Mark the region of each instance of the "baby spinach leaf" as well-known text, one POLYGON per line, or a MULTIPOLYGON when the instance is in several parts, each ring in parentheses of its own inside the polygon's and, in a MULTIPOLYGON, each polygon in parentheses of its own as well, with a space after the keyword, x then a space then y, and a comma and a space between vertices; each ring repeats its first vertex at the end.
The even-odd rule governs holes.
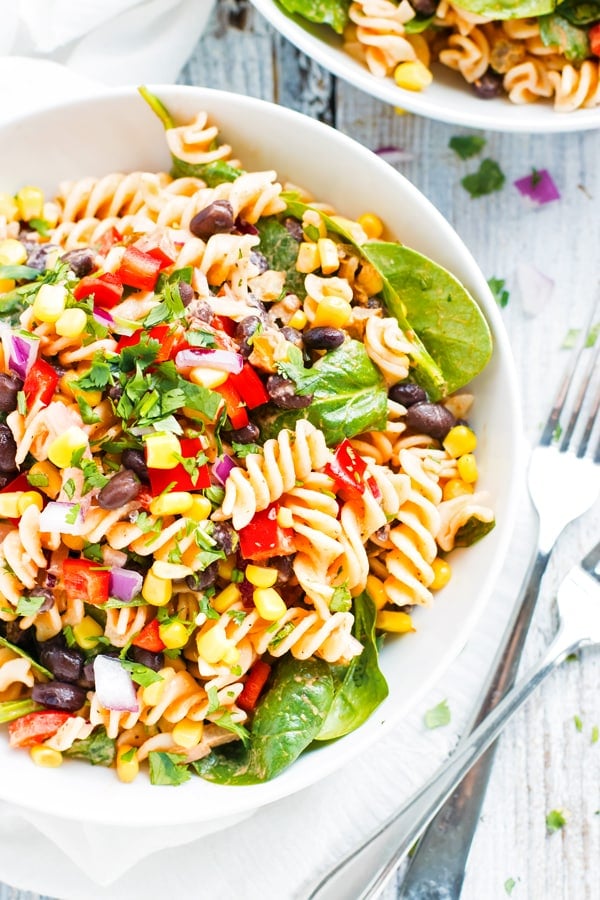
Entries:
POLYGON ((63 752, 66 756, 85 759, 93 765, 101 765, 109 767, 113 764, 116 751, 116 742, 108 736, 104 729, 100 728, 92 733, 88 738, 74 741, 71 747, 63 752))
POLYGON ((328 664, 320 659, 297 660, 287 655, 278 664, 272 686, 259 703, 255 712, 248 749, 239 744, 224 746, 192 764, 196 772, 207 780, 221 784, 255 784, 270 780, 290 765, 311 742, 320 730, 333 700, 333 680, 328 664))
POLYGON ((189 780, 191 776, 189 769, 183 762, 184 758, 181 754, 170 753, 161 751, 151 751, 148 756, 150 771, 150 780, 152 785, 162 785, 177 786, 189 780))
POLYGON ((368 593, 365 592, 354 598, 353 604, 355 619, 353 634, 364 645, 360 655, 353 658, 344 671, 343 679, 336 689, 333 702, 323 726, 316 736, 316 740, 327 740, 340 737, 360 727, 372 713, 388 695, 388 685, 379 667, 377 646, 375 639, 375 607, 368 593))
POLYGON ((348 21, 349 0, 280 0, 282 6, 290 13, 295 13, 312 22, 329 25, 335 31, 341 35, 348 21))
POLYGON ((459 281, 449 272, 415 251, 393 243, 371 241, 363 247, 365 255, 385 277, 406 309, 406 317, 443 373, 448 394, 466 384, 485 367, 492 353, 492 341, 488 325, 479 307, 459 281))
POLYGON ((42 710, 43 706, 30 699, 18 700, 0 702, 0 724, 4 724, 12 721, 32 712, 42 710))
POLYGON ((454 543, 454 547, 468 547, 480 540, 495 527, 495 520, 486 522, 472 515, 463 526, 457 530, 454 543))
POLYGON ((557 14, 565 18, 574 25, 581 25, 590 24, 600 20, 600 0, 581 0, 581 3, 576 0, 565 0, 565 2, 559 4, 556 9, 557 14))
POLYGON ((589 56, 589 42, 586 30, 576 26, 560 15, 552 15, 539 17, 540 36, 545 46, 558 48, 570 62, 581 62, 589 56))
POLYGON ((194 177, 199 178, 205 181, 208 187, 213 188, 222 183, 235 181, 240 175, 244 174, 244 170, 239 169, 224 161, 220 160, 209 163, 200 164, 187 162, 172 155, 172 163, 171 174, 173 178, 190 177, 194 177))
POLYGON ((432 24, 435 17, 433 16, 422 17, 416 16, 404 23, 404 29, 405 33, 410 34, 420 33, 426 30, 432 24))
POLYGON ((285 289, 303 299, 306 294, 304 286, 305 275, 296 270, 296 264, 299 248, 299 243, 276 217, 266 217, 259 220, 256 225, 260 238, 259 248, 265 257, 271 269, 286 272, 285 289))
POLYGON ((494 19, 507 19, 533 17, 546 14, 552 12, 556 6, 555 0, 460 0, 460 8, 479 15, 489 16, 494 19))
POLYGON ((313 399, 310 405, 302 409, 280 410, 269 410, 260 420, 261 438, 276 437, 283 428, 293 429, 299 419, 307 419, 324 433, 328 445, 332 446, 367 430, 379 430, 385 427, 387 416, 387 392, 382 377, 360 342, 349 340, 339 347, 320 358, 310 370, 304 368, 300 351, 290 345, 288 361, 279 364, 281 373, 295 382, 299 395, 311 394, 313 399))
POLYGON ((18 655, 29 661, 31 665, 31 667, 41 674, 52 680, 54 677, 53 673, 44 667, 39 663, 28 653, 20 647, 10 642, 4 637, 0 636, 0 646, 3 646, 11 650, 18 655))

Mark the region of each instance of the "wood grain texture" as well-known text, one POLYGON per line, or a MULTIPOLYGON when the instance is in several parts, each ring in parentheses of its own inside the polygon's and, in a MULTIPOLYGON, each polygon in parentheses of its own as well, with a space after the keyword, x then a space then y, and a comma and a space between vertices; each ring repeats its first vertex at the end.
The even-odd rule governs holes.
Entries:
MULTIPOLYGON (((372 149, 392 144, 406 151, 400 170, 443 213, 469 247, 486 276, 505 278, 511 297, 502 314, 510 336, 520 380, 526 437, 533 443, 568 354, 560 347, 569 328, 581 328, 597 288, 600 239, 600 131, 569 135, 535 136, 486 133, 485 155, 498 161, 507 178, 503 191, 473 201, 460 184, 461 177, 477 168, 478 160, 461 161, 447 146, 451 135, 467 131, 412 116, 399 116, 389 107, 335 80, 276 34, 245 0, 219 0, 210 27, 180 75, 181 82, 221 88, 275 101, 327 122, 372 149), (550 170, 561 192, 561 199, 541 209, 528 208, 512 185, 513 180, 530 172, 533 168, 550 170), (543 308, 534 308, 519 290, 518 271, 521 264, 532 264, 555 282, 552 298, 543 308)), ((592 727, 600 724, 600 656, 593 653, 566 665, 550 679, 502 736, 481 821, 471 855, 462 900, 500 900, 506 896, 505 881, 515 879, 514 900, 596 900, 600 895, 600 745, 591 742, 592 727), (546 833, 545 816, 553 807, 567 811, 567 827, 551 836, 546 833), (581 733, 576 729, 573 718, 577 714, 584 724, 581 733)), ((524 667, 534 662, 552 635, 555 624, 551 601, 561 575, 597 539, 600 511, 598 503, 582 520, 569 528, 549 566, 524 658, 524 667)), ((0 900, 39 900, 38 896, 0 886, 0 900)), ((396 885, 386 891, 385 900, 400 896, 396 885)))

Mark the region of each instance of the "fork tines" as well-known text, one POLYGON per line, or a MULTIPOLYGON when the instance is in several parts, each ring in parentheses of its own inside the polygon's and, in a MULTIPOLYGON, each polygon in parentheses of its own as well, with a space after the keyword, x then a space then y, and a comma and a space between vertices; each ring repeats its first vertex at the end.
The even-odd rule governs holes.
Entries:
MULTIPOLYGON (((594 384, 598 379, 598 360, 600 352, 600 291, 594 307, 571 356, 540 440, 542 446, 555 444, 560 453, 570 449, 579 457, 586 456, 600 407, 600 383, 596 384, 594 393, 594 384), (576 447, 574 437, 576 429, 578 433, 578 442, 576 447), (585 424, 580 426, 585 415, 585 424)), ((591 458, 596 463, 600 462, 600 436, 591 458)))

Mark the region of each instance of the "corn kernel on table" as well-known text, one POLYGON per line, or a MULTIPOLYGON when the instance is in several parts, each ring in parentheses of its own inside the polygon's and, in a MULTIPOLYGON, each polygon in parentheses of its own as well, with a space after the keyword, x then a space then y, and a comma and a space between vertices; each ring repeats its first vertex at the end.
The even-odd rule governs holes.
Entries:
MULTIPOLYGON (((279 102, 330 124, 372 149, 395 147, 389 160, 441 210, 471 250, 487 278, 503 279, 509 296, 502 310, 518 366, 527 440, 534 442, 565 361, 564 339, 569 330, 582 327, 598 284, 600 235, 600 131, 544 136, 479 133, 486 140, 485 155, 497 161, 506 177, 503 189, 488 196, 471 199, 460 180, 476 166, 461 160, 448 148, 450 137, 468 130, 399 113, 333 78, 276 34, 246 0, 219 0, 207 30, 179 75, 181 82, 231 90, 279 102), (548 169, 559 189, 561 198, 538 209, 525 204, 512 182, 534 170, 548 169), (527 288, 532 267, 554 284, 547 298, 527 288)), ((600 743, 594 743, 594 727, 600 724, 600 658, 593 654, 564 666, 543 687, 502 736, 461 896, 463 900, 500 900, 510 894, 516 900, 594 900, 600 896, 600 743), (552 810, 562 810, 567 824, 550 834, 545 817, 552 810)), ((574 560, 597 539, 600 509, 598 503, 564 535, 549 565, 523 662, 533 664, 554 632, 551 599, 559 581, 574 560)), ((394 809, 394 796, 387 796, 374 770, 371 792, 378 805, 377 817, 365 802, 364 821, 328 834, 329 865, 394 809)), ((256 864, 243 895, 249 900, 291 900, 302 896, 299 884, 275 885, 268 878, 269 848, 257 848, 256 864)), ((211 886, 210 898, 230 898, 226 871, 233 863, 235 842, 243 839, 244 825, 210 839, 209 846, 224 875, 219 887, 211 886)), ((487 660, 468 656, 469 647, 446 676, 449 685, 458 664, 473 668, 472 684, 464 689, 472 703, 487 660)), ((22 891, 0 884, 0 900, 43 900, 42 896, 22 891)), ((385 900, 401 897, 400 876, 384 893, 385 900)), ((425 710, 447 695, 442 685, 426 699, 425 710)), ((204 891, 181 893, 174 888, 177 900, 196 900, 204 891)), ((131 900, 155 900, 146 889, 131 900)), ((369 751, 376 771, 377 747, 369 751)))

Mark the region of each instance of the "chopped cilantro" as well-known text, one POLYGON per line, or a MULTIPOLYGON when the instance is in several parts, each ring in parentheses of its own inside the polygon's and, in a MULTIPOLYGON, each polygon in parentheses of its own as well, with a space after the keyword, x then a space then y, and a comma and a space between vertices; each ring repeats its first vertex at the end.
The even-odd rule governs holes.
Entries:
POLYGON ((95 461, 87 459, 81 460, 81 466, 84 476, 84 481, 82 491, 84 494, 89 492, 92 488, 102 488, 108 483, 109 478, 103 474, 95 461))
POLYGON ((199 598, 199 611, 209 619, 218 619, 219 615, 214 609, 211 605, 208 597, 204 595, 199 598))
POLYGON ((576 345, 577 341, 580 331, 579 329, 569 329, 566 334, 561 345, 561 349, 572 349, 576 345))
POLYGON ((27 406, 26 397, 24 391, 20 390, 17 395, 17 409, 19 414, 23 416, 27 415, 27 406))
POLYGON ((29 472, 26 477, 29 484, 34 487, 46 487, 49 485, 49 481, 48 476, 42 473, 33 473, 29 472))
POLYGON ((95 390, 102 389, 113 383, 113 375, 111 367, 104 357, 103 353, 99 352, 94 355, 91 367, 85 374, 73 384, 83 390, 95 390))
POLYGON ((159 681, 163 680, 162 676, 152 669, 140 663, 136 663, 125 659, 121 659, 121 664, 129 673, 133 681, 139 685, 145 687, 159 681))
POLYGON ((582 732, 583 728, 583 724, 582 720, 579 715, 574 715, 573 719, 574 721, 575 727, 578 732, 582 732))
POLYGON ((191 330, 186 333, 186 340, 191 347, 214 348, 218 346, 213 332, 198 329, 196 330, 191 330))
POLYGON ((44 603, 45 598, 41 596, 31 596, 33 597, 21 596, 18 601, 16 609, 17 615, 26 616, 31 616, 36 614, 44 603))
POLYGON ((451 720, 451 713, 446 699, 444 699, 434 707, 426 711, 424 718, 424 721, 426 728, 431 729, 447 725, 451 720))
POLYGON ((208 715, 214 712, 219 708, 220 704, 218 696, 218 691, 217 687, 213 685, 207 689, 207 693, 209 704, 206 713, 208 715))
POLYGON ((150 772, 150 780, 152 785, 167 785, 176 786, 186 782, 190 779, 191 775, 187 767, 183 762, 184 757, 180 754, 169 753, 160 751, 151 751, 148 756, 150 772))
POLYGON ((100 416, 96 413, 91 405, 86 401, 84 397, 78 394, 76 398, 84 425, 85 424, 94 424, 101 421, 100 416))
POLYGON ((334 588, 333 594, 329 606, 331 612, 349 612, 352 606, 352 600, 350 592, 347 585, 341 585, 334 588))
POLYGON ((597 338, 600 333, 600 323, 597 323, 591 327, 586 337, 585 346, 587 348, 595 346, 597 338))
POLYGON ((598 742, 600 735, 600 730, 597 724, 592 727, 591 736, 591 743, 594 744, 598 742))
POLYGON ((501 308, 505 308, 508 304, 510 296, 509 292, 505 287, 505 280, 494 277, 488 279, 488 284, 496 302, 501 308))
POLYGON ((74 504, 72 508, 66 513, 65 518, 65 522, 68 524, 74 525, 80 512, 80 504, 74 504))
POLYGON ((237 609, 228 609, 227 614, 236 625, 242 624, 248 613, 243 610, 237 609))
POLYGON ((233 720, 231 713, 227 710, 222 713, 218 718, 213 717, 213 721, 220 727, 229 731, 236 735, 242 742, 244 746, 248 746, 250 739, 250 733, 246 728, 233 720))
POLYGON ((66 643, 69 648, 75 647, 77 643, 75 639, 73 629, 71 625, 65 625, 62 630, 66 643))
POLYGON ((137 747, 131 747, 126 752, 120 755, 120 760, 124 762, 129 762, 133 760, 137 752, 137 747))
POLYGON ((549 812, 546 817, 546 825, 548 833, 551 834, 558 830, 562 829, 567 822, 567 820, 563 811, 554 809, 549 812))
POLYGON ((492 193, 501 189, 505 182, 505 177, 497 162, 488 158, 482 161, 478 170, 466 176, 461 180, 461 184, 473 198, 477 198, 492 193))
POLYGON ((62 488, 63 491, 69 500, 73 499, 76 489, 76 485, 73 478, 69 478, 64 484, 62 488))
POLYGON ((232 448, 234 453, 239 459, 244 458, 250 454, 263 454, 263 448, 261 445, 254 443, 241 444, 233 441, 232 448))
POLYGON ((514 878, 510 877, 505 881, 504 885, 504 889, 507 895, 510 896, 513 890, 516 885, 516 882, 514 878))
POLYGON ((484 137, 473 135, 458 135, 451 137, 448 146, 463 160, 468 159, 478 154, 483 148, 487 142, 484 137))

